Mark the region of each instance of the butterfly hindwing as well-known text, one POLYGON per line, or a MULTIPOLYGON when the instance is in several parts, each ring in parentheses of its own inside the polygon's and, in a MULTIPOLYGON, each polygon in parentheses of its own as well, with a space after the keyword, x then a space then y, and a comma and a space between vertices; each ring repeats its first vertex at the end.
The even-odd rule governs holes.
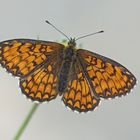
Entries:
POLYGON ((24 79, 20 79, 20 86, 22 91, 25 95, 33 100, 39 101, 39 102, 52 100, 53 99, 57 96, 58 93, 56 89, 57 81, 58 79, 57 74, 59 70, 59 66, 60 64, 53 60, 48 64, 46 64, 36 70, 35 72, 24 79))
POLYGON ((51 59, 46 62, 46 63, 36 70, 31 74, 30 75, 20 79, 20 86, 23 93, 28 97, 33 100, 41 102, 45 101, 49 101, 53 99, 57 96, 58 92, 57 89, 58 75, 60 68, 62 60, 61 59, 61 53, 59 52, 57 52, 57 54, 51 57, 51 59))
POLYGON ((136 83, 136 79, 133 74, 120 64, 110 59, 92 52, 85 50, 80 49, 77 51, 78 57, 80 60, 81 65, 83 66, 85 71, 87 75, 88 81, 90 82, 94 89, 96 93, 95 93, 97 97, 110 98, 114 98, 115 96, 119 96, 124 95, 129 92, 133 88, 136 83))
POLYGON ((96 106, 98 106, 100 99, 96 99, 94 96, 94 94, 90 87, 90 86, 85 76, 81 66, 80 65, 78 61, 79 60, 75 60, 73 65, 72 66, 71 71, 69 75, 69 80, 66 91, 65 92, 62 99, 65 105, 69 107, 73 110, 75 110, 79 112, 86 112, 92 110, 94 110, 96 106))
POLYGON ((17 76, 21 77, 26 75, 30 73, 37 67, 46 61, 48 61, 50 55, 51 55, 59 50, 64 47, 64 46, 58 43, 52 42, 42 41, 38 40, 24 39, 13 39, 15 40, 11 40, 5 41, 0 43, 0 62, 3 67, 7 69, 7 71, 11 73, 15 76, 17 76))

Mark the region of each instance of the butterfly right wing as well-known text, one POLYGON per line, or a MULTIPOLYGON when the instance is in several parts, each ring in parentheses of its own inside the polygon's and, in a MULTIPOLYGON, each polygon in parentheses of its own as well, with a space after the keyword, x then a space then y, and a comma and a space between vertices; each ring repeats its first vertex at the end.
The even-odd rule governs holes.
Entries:
POLYGON ((94 92, 91 88, 86 77, 82 68, 79 62, 78 63, 78 59, 77 58, 74 62, 73 66, 72 64, 71 72, 69 76, 69 80, 68 84, 67 89, 63 95, 63 97, 62 99, 65 105, 69 107, 73 110, 75 110, 79 112, 85 112, 93 110, 97 107, 100 101, 100 98, 96 99, 93 92, 94 92))
POLYGON ((91 86, 95 92, 96 97, 109 98, 115 98, 116 96, 120 97, 119 96, 125 95, 130 92, 130 91, 134 86, 136 83, 136 79, 134 75, 126 68, 117 62, 108 58, 92 52, 86 50, 80 49, 76 51, 78 56, 77 56, 79 60, 81 65, 82 65, 87 77, 89 82, 91 86))

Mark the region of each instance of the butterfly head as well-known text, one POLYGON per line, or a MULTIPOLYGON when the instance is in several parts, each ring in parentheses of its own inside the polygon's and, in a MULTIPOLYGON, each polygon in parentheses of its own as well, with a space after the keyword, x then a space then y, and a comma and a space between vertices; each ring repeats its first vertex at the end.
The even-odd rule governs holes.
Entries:
POLYGON ((70 38, 69 43, 68 41, 68 46, 74 48, 75 48, 76 44, 76 42, 75 38, 70 38))

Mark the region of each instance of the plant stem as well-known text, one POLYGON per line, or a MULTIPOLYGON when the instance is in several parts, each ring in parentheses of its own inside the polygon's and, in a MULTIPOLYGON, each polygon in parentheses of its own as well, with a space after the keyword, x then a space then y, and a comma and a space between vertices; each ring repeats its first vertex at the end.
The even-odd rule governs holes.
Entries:
POLYGON ((18 130, 14 138, 12 139, 15 140, 19 140, 19 139, 23 133, 28 124, 36 110, 39 104, 35 103, 34 103, 31 108, 31 109, 27 115, 25 119, 18 130))

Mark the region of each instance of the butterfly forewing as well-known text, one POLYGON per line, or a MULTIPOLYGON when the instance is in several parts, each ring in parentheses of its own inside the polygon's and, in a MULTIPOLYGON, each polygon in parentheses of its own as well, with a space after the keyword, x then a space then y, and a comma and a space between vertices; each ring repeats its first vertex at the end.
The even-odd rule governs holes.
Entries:
POLYGON ((87 78, 89 82, 92 86, 96 93, 95 93, 97 97, 110 98, 114 98, 115 96, 119 96, 124 95, 129 92, 133 88, 136 83, 136 79, 133 74, 120 64, 110 59, 92 52, 86 50, 80 49, 77 52, 79 60, 84 69, 85 72, 87 76, 87 78))
POLYGON ((83 72, 83 70, 81 66, 78 61, 79 60, 75 60, 73 65, 71 69, 71 71, 69 75, 69 80, 66 92, 63 94, 63 98, 62 99, 65 105, 69 107, 73 110, 75 110, 79 112, 85 112, 89 111, 94 110, 96 106, 98 106, 100 99, 96 99, 94 95, 93 91, 92 91, 87 79, 86 78, 83 72))
POLYGON ((13 40, 5 41, 0 43, 0 62, 4 68, 6 68, 8 72, 12 73, 14 76, 18 76, 21 77, 26 75, 33 71, 34 69, 46 61, 48 61, 50 55, 51 55, 59 50, 63 48, 63 45, 53 42, 41 41, 37 40, 21 39, 15 39, 13 40))

